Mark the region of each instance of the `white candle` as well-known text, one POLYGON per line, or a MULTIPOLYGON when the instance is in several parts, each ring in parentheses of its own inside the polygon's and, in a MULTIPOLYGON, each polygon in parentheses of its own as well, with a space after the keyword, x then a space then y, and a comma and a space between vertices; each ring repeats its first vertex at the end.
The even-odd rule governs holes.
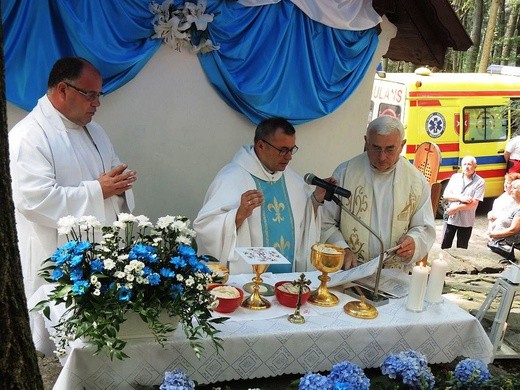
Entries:
POLYGON ((431 270, 427 286, 426 293, 425 297, 426 301, 433 303, 437 303, 442 301, 442 292, 445 280, 446 274, 448 270, 448 263, 441 258, 435 259, 431 262, 431 270))
POLYGON ((422 311, 424 306, 424 299, 425 295, 428 276, 428 269, 422 265, 418 265, 413 267, 410 285, 407 299, 406 304, 406 309, 413 311, 422 311))

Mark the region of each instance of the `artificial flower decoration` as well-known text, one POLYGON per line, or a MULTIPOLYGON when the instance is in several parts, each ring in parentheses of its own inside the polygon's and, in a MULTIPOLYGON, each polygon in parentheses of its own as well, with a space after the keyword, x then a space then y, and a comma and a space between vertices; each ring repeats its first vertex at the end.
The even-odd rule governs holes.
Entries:
POLYGON ((208 24, 212 22, 215 15, 206 13, 206 0, 198 0, 197 3, 186 1, 178 5, 172 0, 166 0, 160 4, 154 1, 150 5, 150 10, 154 15, 153 23, 155 33, 152 38, 162 39, 165 43, 179 51, 183 45, 189 46, 194 53, 207 53, 211 51, 219 49, 219 45, 214 44, 209 37, 207 29, 208 24))
POLYGON ((40 275, 55 286, 46 299, 38 303, 33 310, 42 310, 49 319, 51 305, 64 305, 66 309, 55 329, 54 339, 58 356, 64 355, 70 341, 81 337, 97 348, 95 354, 103 350, 112 358, 122 359, 129 356, 122 351, 127 342, 117 335, 121 326, 131 312, 137 313, 148 326, 158 342, 164 344, 167 334, 175 330, 176 325, 160 320, 159 316, 165 312, 171 317, 177 317, 197 357, 201 352, 199 339, 203 334, 211 337, 217 349, 221 348, 214 324, 222 322, 222 318, 212 318, 213 297, 207 289, 207 285, 212 281, 211 273, 203 258, 197 256, 193 246, 195 233, 190 227, 190 221, 185 217, 162 216, 154 226, 147 217, 128 214, 120 214, 117 221, 110 226, 103 226, 93 217, 74 218, 70 216, 60 219, 58 223, 58 233, 66 235, 68 242, 62 246, 46 261, 40 275))

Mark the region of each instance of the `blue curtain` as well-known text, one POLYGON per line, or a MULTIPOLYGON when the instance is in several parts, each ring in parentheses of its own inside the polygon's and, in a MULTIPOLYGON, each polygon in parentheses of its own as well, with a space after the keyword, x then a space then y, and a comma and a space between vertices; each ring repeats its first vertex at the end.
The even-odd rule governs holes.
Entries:
POLYGON ((198 57, 210 82, 229 105, 242 113, 255 123, 272 116, 283 116, 296 125, 327 115, 332 112, 348 99, 366 74, 378 43, 376 28, 363 31, 348 31, 331 28, 310 19, 290 1, 282 1, 272 5, 245 7, 234 1, 210 0, 208 4, 208 12, 218 14, 208 28, 211 40, 220 45, 220 50, 198 57))
POLYGON ((92 62, 100 71, 103 77, 105 93, 115 90, 133 78, 142 68, 161 45, 161 40, 149 39, 154 34, 152 23, 153 16, 148 8, 151 0, 2 0, 2 18, 4 37, 4 49, 6 72, 6 94, 8 101, 26 110, 33 109, 39 97, 45 94, 49 72, 56 60, 62 57, 72 55, 82 56, 92 62))
MULTIPOLYGON (((270 116, 283 116, 295 124, 302 123, 327 115, 344 103, 357 87, 367 71, 378 42, 376 30, 350 31, 335 29, 313 21, 289 1, 282 1, 273 5, 245 7, 235 1, 223 0, 208 0, 208 12, 217 14, 209 28, 210 38, 221 46, 219 51, 199 55, 200 62, 210 82, 229 105, 245 115, 255 124, 270 116)), ((103 76, 105 93, 115 90, 133 78, 142 68, 161 45, 161 40, 153 39, 152 14, 149 10, 149 0, 3 0, 2 15, 6 72, 6 93, 8 101, 28 111, 45 92, 49 71, 56 60, 64 56, 75 55, 85 57, 98 68, 103 76)))

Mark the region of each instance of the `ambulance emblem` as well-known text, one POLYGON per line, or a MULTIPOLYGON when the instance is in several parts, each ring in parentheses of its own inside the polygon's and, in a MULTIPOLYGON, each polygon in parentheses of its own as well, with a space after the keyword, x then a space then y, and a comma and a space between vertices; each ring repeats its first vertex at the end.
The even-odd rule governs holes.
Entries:
POLYGON ((446 128, 446 121, 443 115, 439 112, 435 112, 430 114, 426 120, 425 127, 426 127, 426 131, 429 136, 433 138, 437 138, 441 136, 444 132, 446 128))

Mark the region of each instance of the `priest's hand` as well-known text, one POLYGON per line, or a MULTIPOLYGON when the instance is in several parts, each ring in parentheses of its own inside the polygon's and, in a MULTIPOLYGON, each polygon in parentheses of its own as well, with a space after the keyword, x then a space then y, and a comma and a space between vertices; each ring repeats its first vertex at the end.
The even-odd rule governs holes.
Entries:
POLYGON ((412 237, 407 235, 403 235, 398 242, 400 245, 396 252, 396 256, 399 257, 404 260, 409 261, 411 260, 415 252, 415 242, 412 237))
POLYGON ((126 191, 132 188, 133 183, 137 180, 136 172, 131 170, 125 171, 128 167, 126 164, 122 164, 113 168, 109 171, 101 174, 98 180, 101 186, 102 191, 104 199, 108 198, 115 195, 122 195, 126 191))
POLYGON ((357 255, 348 248, 345 248, 345 253, 344 258, 343 269, 346 270, 354 267, 357 266, 357 255))
POLYGON ((237 210, 235 220, 236 230, 241 226, 245 219, 249 217, 252 213, 254 209, 262 205, 264 198, 262 192, 258 190, 248 190, 241 195, 240 204, 237 210))

